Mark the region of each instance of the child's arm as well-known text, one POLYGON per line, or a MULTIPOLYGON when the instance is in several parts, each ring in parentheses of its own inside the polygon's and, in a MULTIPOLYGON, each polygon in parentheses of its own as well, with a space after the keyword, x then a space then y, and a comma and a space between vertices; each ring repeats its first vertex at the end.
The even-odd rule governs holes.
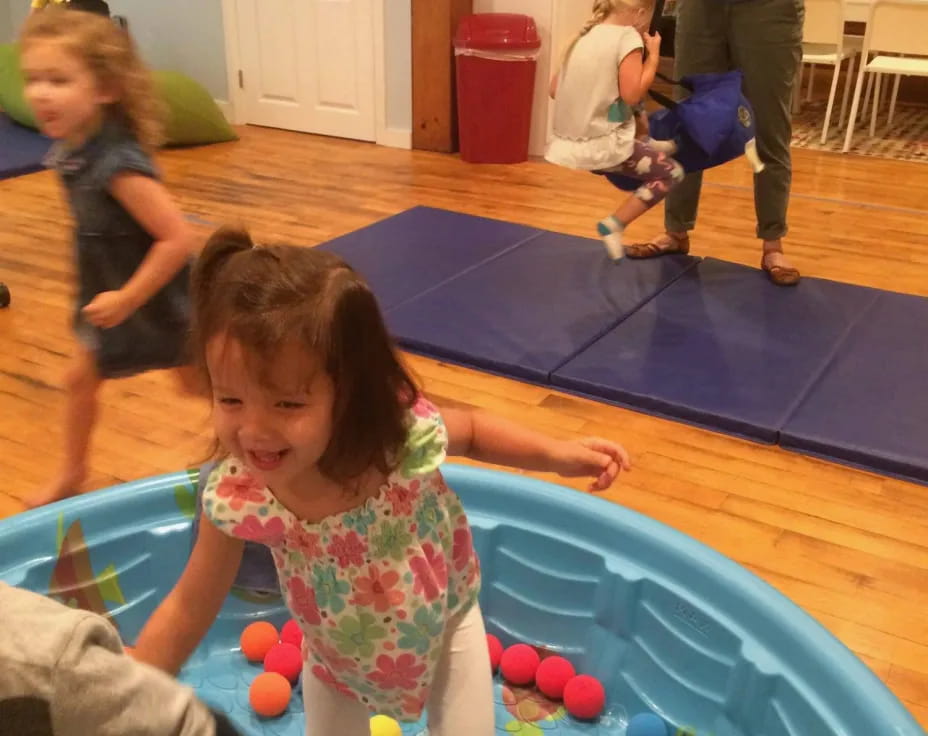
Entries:
POLYGON ((482 411, 451 408, 441 410, 449 434, 448 454, 465 456, 481 461, 539 471, 554 472, 566 477, 593 476, 590 490, 604 490, 610 486, 620 471, 630 469, 629 456, 623 447, 607 440, 593 437, 567 441, 561 441, 528 429, 482 411))
POLYGON ((120 324, 154 295, 188 262, 193 250, 193 238, 181 212, 165 188, 159 181, 140 174, 126 172, 115 175, 110 184, 109 192, 156 241, 136 271, 120 290, 99 293, 82 311, 88 321, 99 327, 110 328, 120 324))
POLYGON ((205 515, 201 515, 197 539, 186 567, 177 583, 143 628, 133 652, 135 658, 173 674, 177 672, 199 643, 215 619, 233 583, 241 562, 244 542, 221 533, 205 515))
POLYGON ((624 102, 631 106, 636 105, 643 100, 654 81, 660 58, 660 34, 656 33, 652 36, 646 32, 643 36, 647 53, 647 59, 642 62, 642 54, 638 51, 631 52, 620 62, 618 78, 619 95, 624 102))

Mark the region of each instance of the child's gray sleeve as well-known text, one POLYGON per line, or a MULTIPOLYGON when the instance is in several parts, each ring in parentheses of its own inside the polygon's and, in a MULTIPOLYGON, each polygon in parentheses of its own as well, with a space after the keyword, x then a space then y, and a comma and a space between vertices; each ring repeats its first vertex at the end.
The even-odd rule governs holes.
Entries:
POLYGON ((53 672, 51 706, 54 734, 93 734, 97 736, 214 736, 216 727, 212 714, 196 697, 192 691, 161 671, 136 661, 124 654, 117 634, 103 619, 88 617, 77 625, 53 672))

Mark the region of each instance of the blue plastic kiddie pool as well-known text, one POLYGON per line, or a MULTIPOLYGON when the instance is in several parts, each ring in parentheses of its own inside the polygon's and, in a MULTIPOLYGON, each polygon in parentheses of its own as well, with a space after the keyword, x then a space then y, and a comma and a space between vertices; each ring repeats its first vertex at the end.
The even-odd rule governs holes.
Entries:
MULTIPOLYGON (((681 533, 612 503, 559 486, 515 475, 447 464, 446 480, 460 495, 471 520, 484 574, 482 601, 488 629, 508 644, 522 641, 564 654, 580 672, 598 676, 606 685, 609 704, 598 722, 579 722, 535 692, 496 685, 498 732, 536 736, 577 734, 623 736, 629 717, 649 710, 683 733, 698 736, 923 736, 924 731, 874 674, 844 646, 795 605, 741 566, 681 533)), ((0 522, 0 580, 54 596, 66 602, 110 614, 127 642, 132 642, 149 615, 176 580, 189 554, 197 470, 159 476, 86 495, 0 522)), ((296 692, 287 713, 275 720, 260 719, 249 709, 247 689, 260 667, 247 663, 237 648, 241 629, 254 619, 270 619, 281 625, 288 617, 278 596, 236 591, 181 676, 210 703, 225 710, 246 733, 303 736, 302 702, 296 692)), ((422 724, 408 724, 403 734, 419 734, 422 724)))

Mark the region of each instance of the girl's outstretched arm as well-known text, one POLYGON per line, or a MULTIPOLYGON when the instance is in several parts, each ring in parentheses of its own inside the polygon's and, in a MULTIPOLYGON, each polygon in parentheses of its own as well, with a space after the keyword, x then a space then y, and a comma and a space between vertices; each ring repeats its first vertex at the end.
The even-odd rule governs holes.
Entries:
POLYGON ((154 239, 154 244, 136 271, 120 290, 99 293, 83 310, 86 320, 99 327, 108 328, 118 325, 144 304, 168 282, 189 260, 193 251, 193 236, 181 212, 162 183, 142 174, 123 172, 113 177, 109 189, 110 193, 154 239))
POLYGON ((620 471, 630 469, 629 456, 623 447, 605 439, 594 437, 562 441, 534 431, 483 411, 455 408, 441 409, 448 432, 449 442, 448 454, 468 457, 481 461, 543 472, 554 472, 566 477, 591 477, 590 490, 604 490, 612 484, 620 471))
POLYGON ((200 642, 215 619, 233 583, 241 562, 245 542, 228 536, 217 529, 205 516, 201 514, 198 536, 189 560, 179 580, 145 625, 132 652, 135 658, 175 675, 200 642))

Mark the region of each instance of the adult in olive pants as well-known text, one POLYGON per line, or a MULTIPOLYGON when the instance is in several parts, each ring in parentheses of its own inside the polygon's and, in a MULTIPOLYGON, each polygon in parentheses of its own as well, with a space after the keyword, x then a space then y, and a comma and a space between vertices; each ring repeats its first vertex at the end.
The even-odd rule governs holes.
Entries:
MULTIPOLYGON (((720 72, 736 69, 743 71, 745 92, 755 111, 758 153, 767 168, 754 179, 757 237, 763 241, 762 267, 774 283, 787 286, 799 281, 799 272, 789 264, 782 251, 782 239, 787 233, 786 217, 791 183, 791 163, 790 154, 791 124, 790 109, 793 87, 800 62, 804 0, 680 0, 677 11, 675 50, 675 73, 678 78, 689 74, 720 72)), ((671 192, 665 203, 665 233, 649 243, 627 246, 627 256, 642 258, 689 250, 688 232, 695 227, 702 179, 702 172, 693 172, 671 192)))

